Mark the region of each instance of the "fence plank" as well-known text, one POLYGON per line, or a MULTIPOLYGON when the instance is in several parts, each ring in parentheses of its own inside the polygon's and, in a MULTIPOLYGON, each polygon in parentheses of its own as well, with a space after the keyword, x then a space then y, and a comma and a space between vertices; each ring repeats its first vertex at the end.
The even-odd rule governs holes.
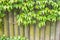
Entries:
POLYGON ((57 21, 56 30, 56 40, 60 40, 60 21, 57 21))
POLYGON ((20 36, 23 36, 24 32, 23 34, 23 26, 21 24, 20 29, 20 36))
POLYGON ((41 39, 41 28, 39 28, 39 40, 41 39))
POLYGON ((14 36, 13 27, 13 14, 11 13, 9 13, 9 26, 10 36, 14 36))
POLYGON ((45 30, 44 32, 45 28, 44 26, 42 29, 41 27, 41 31, 40 40, 44 40, 44 36, 45 30))
POLYGON ((39 40, 39 29, 36 25, 35 32, 35 40, 39 40))
POLYGON ((45 36, 45 40, 50 40, 50 23, 48 21, 46 25, 45 36))
POLYGON ((4 35, 3 34, 3 30, 2 27, 3 27, 1 23, 0 24, 0 36, 4 35))
POLYGON ((30 25, 30 40, 34 40, 34 26, 32 25, 30 25))
POLYGON ((25 27, 25 37, 28 38, 29 38, 29 34, 28 31, 29 33, 29 28, 27 27, 25 27))
POLYGON ((15 36, 18 36, 18 26, 16 16, 16 14, 14 14, 14 30, 15 36))
POLYGON ((8 35, 8 24, 9 26, 8 19, 8 14, 6 14, 4 18, 4 33, 7 37, 8 35))
MULTIPOLYGON (((4 35, 3 34, 3 23, 4 22, 0 22, 0 36, 4 35)), ((3 21, 3 19, 1 20, 3 21)))
POLYGON ((56 35, 55 37, 56 32, 55 34, 56 30, 56 23, 54 22, 55 23, 51 23, 51 36, 50 40, 55 40, 55 39, 56 35))

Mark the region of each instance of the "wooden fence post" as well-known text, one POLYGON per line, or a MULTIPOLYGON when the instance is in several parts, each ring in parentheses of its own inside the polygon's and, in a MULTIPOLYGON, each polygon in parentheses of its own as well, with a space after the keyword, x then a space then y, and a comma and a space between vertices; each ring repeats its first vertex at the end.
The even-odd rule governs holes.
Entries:
POLYGON ((34 31, 35 36, 35 40, 39 40, 39 30, 38 26, 35 26, 35 33, 34 31))
POLYGON ((17 21, 16 14, 14 14, 14 30, 15 36, 18 36, 18 26, 17 21))
POLYGON ((4 35, 3 34, 3 28, 2 30, 3 27, 0 21, 0 36, 4 35))
POLYGON ((52 23, 51 24, 51 34, 50 37, 51 35, 50 40, 55 40, 56 36, 56 22, 52 23))
POLYGON ((32 25, 30 25, 30 40, 34 40, 34 26, 32 25))
POLYGON ((13 27, 13 13, 9 13, 9 28, 10 36, 14 36, 13 27))
POLYGON ((29 39, 29 27, 25 27, 25 37, 29 39))
POLYGON ((4 33, 7 37, 8 35, 8 24, 9 26, 8 19, 8 13, 6 13, 6 15, 4 17, 4 33))
POLYGON ((24 32, 23 34, 23 26, 21 24, 20 29, 20 36, 23 36, 24 32))
POLYGON ((60 21, 57 21, 56 28, 56 40, 60 40, 60 21))
POLYGON ((40 40, 44 40, 45 38, 44 39, 45 35, 44 37, 45 31, 45 27, 42 27, 41 30, 40 40))
POLYGON ((45 32, 45 40, 50 40, 50 22, 47 22, 45 32))

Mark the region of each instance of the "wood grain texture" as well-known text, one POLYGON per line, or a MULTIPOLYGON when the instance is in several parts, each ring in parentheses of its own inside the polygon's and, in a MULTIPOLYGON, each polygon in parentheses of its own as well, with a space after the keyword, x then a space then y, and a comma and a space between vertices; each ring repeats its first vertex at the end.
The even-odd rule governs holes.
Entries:
POLYGON ((24 32, 23 34, 23 26, 21 24, 20 29, 20 36, 23 36, 24 32))
POLYGON ((34 26, 32 25, 30 25, 30 40, 34 40, 34 26))
POLYGON ((41 30, 40 40, 44 40, 44 39, 45 27, 42 27, 41 30))
POLYGON ((11 13, 9 13, 9 29, 10 33, 9 31, 10 35, 10 36, 14 36, 13 27, 13 14, 11 13))
POLYGON ((25 27, 25 37, 28 38, 29 38, 29 28, 27 27, 25 27))
POLYGON ((4 17, 4 33, 7 37, 8 35, 8 27, 9 23, 8 22, 8 18, 7 13, 4 17))
POLYGON ((16 15, 14 15, 14 32, 15 36, 18 36, 18 27, 16 15))
POLYGON ((39 40, 39 28, 36 26, 34 34, 35 34, 35 40, 39 40))
MULTIPOLYGON (((3 34, 3 25, 1 21, 0 22, 0 36, 4 35, 3 34)), ((2 21, 3 21, 3 20, 2 19, 2 21)))
POLYGON ((60 40, 60 21, 57 21, 56 30, 56 40, 60 40))
POLYGON ((50 40, 55 40, 56 36, 56 22, 52 23, 51 24, 51 31, 50 40))
POLYGON ((50 40, 50 24, 51 23, 47 22, 45 32, 45 40, 50 40))
MULTIPOLYGON (((0 25, 0 36, 2 36, 3 35, 3 29, 2 29, 2 25, 0 25)), ((1 24, 1 23, 0 23, 1 24)))

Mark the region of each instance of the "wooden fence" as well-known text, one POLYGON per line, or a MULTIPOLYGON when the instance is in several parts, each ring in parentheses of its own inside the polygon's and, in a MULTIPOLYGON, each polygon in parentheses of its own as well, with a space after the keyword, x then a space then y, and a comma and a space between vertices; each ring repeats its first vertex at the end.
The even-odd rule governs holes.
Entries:
POLYGON ((0 36, 4 34, 7 36, 20 36, 18 35, 23 36, 24 36, 28 38, 30 40, 60 40, 60 21, 54 22, 55 23, 48 22, 45 24, 47 25, 41 28, 39 28, 35 25, 31 25, 28 27, 23 27, 22 25, 20 26, 17 25, 16 19, 16 15, 15 15, 12 13, 6 13, 6 15, 3 19, 3 23, 4 23, 0 28, 0 36))

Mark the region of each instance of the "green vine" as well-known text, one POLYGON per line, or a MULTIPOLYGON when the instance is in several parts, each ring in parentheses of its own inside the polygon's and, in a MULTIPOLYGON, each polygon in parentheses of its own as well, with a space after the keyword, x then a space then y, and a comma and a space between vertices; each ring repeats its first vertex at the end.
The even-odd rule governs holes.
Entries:
POLYGON ((52 1, 46 2, 48 1, 42 1, 44 2, 39 1, 33 2, 35 1, 27 1, 29 2, 25 2, 24 5, 23 7, 22 5, 22 11, 24 12, 19 13, 21 14, 17 16, 18 20, 19 25, 20 24, 23 24, 25 26, 32 24, 37 24, 38 27, 41 27, 45 25, 47 21, 54 22, 56 22, 60 17, 60 8, 59 10, 60 6, 58 4, 52 1))
MULTIPOLYGON (((51 1, 47 2, 49 1, 36 1, 32 0, 34 1, 28 0, 3 0, 5 1, 1 0, 0 3, 0 14, 3 15, 5 11, 12 12, 13 9, 15 14, 16 12, 18 15, 17 14, 17 19, 18 25, 23 24, 25 26, 27 26, 33 24, 37 24, 37 26, 41 27, 45 25, 47 21, 54 22, 58 20, 59 18, 60 20, 60 5, 58 5, 58 3, 51 1)), ((2 17, 1 15, 0 17, 2 17)))

